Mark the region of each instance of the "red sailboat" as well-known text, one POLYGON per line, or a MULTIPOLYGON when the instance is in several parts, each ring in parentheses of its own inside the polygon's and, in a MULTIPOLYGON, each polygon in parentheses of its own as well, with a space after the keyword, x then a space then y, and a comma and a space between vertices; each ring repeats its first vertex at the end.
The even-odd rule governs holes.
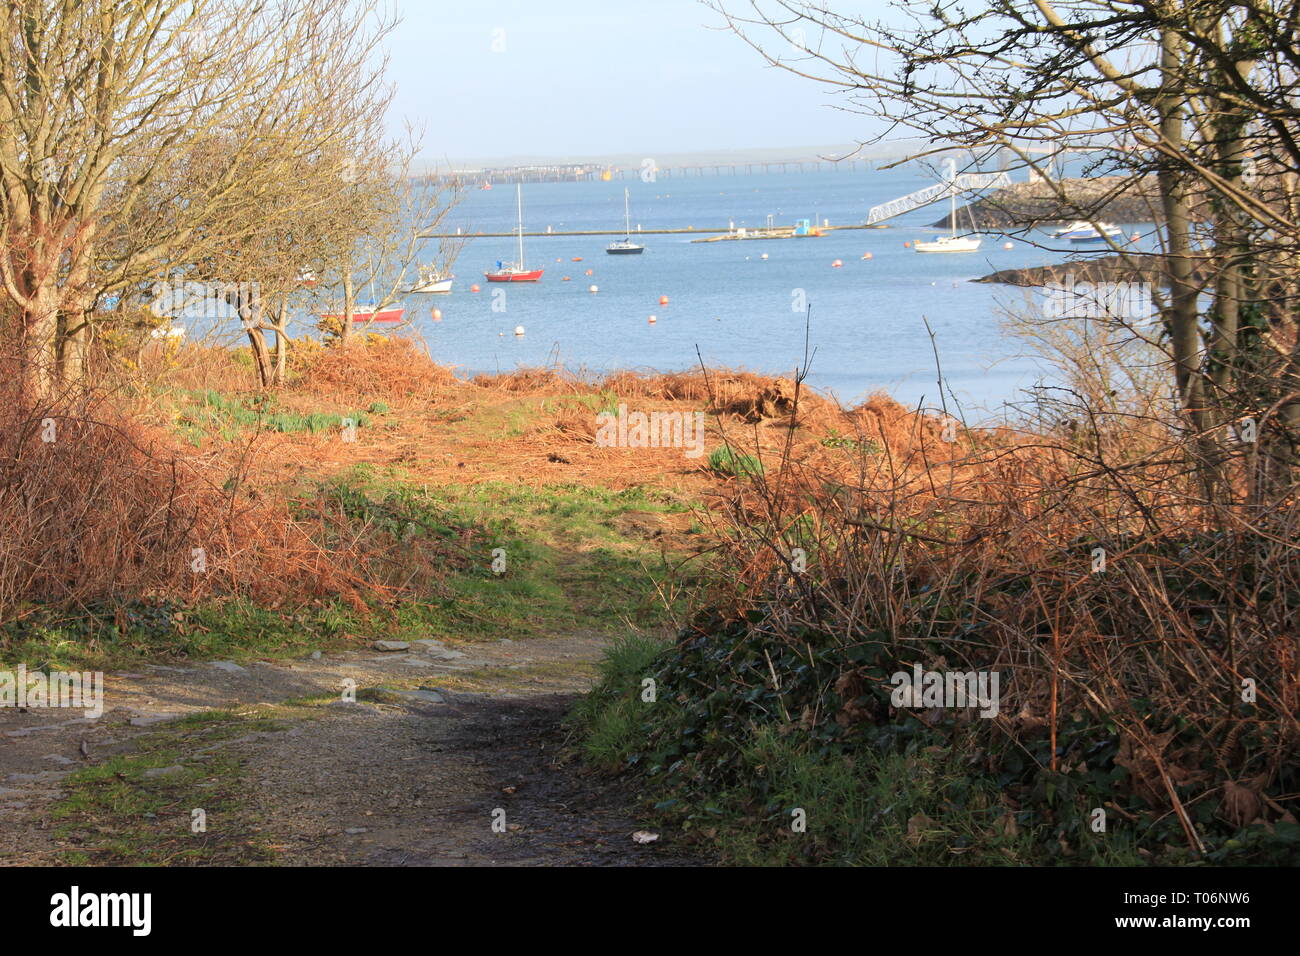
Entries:
POLYGON ((545 271, 542 269, 530 270, 526 268, 523 249, 523 230, 521 185, 517 184, 518 224, 518 261, 514 263, 506 263, 498 262, 496 271, 484 273, 487 282, 538 282, 545 271))

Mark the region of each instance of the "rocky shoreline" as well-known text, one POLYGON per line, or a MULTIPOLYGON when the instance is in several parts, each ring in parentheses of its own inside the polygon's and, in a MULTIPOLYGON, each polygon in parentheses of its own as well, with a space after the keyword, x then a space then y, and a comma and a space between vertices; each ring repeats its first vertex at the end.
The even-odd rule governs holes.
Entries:
MULTIPOLYGON (((1050 266, 1004 269, 971 281, 982 283, 994 283, 1027 287, 1040 287, 1068 282, 1143 282, 1160 285, 1165 283, 1164 257, 1150 254, 1130 254, 1126 256, 1115 255, 1065 262, 1050 266)), ((1194 281, 1202 281, 1205 273, 1204 267, 1198 265, 1193 268, 1194 281)))

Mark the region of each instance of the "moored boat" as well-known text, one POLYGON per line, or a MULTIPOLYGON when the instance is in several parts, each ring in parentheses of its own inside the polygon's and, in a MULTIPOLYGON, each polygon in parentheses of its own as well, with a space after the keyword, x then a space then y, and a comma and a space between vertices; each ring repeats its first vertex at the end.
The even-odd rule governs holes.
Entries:
POLYGON ((644 246, 633 242, 630 237, 629 191, 625 186, 625 238, 611 243, 606 249, 607 254, 619 255, 640 254, 644 251, 644 246))
POLYGON ((1099 243, 1111 239, 1117 239, 1122 238, 1122 230, 1118 227, 1106 222, 1091 223, 1087 221, 1080 220, 1072 223, 1068 226, 1052 234, 1052 238, 1065 240, 1075 243, 1099 243))
POLYGON ((444 275, 431 266, 419 269, 419 279, 404 290, 409 294, 449 294, 452 290, 454 275, 444 275))
POLYGON ((913 247, 917 252, 930 253, 961 253, 978 251, 982 240, 966 236, 953 236, 940 236, 929 242, 919 241, 913 243, 913 247))
POLYGON ((518 245, 518 261, 514 263, 504 263, 498 260, 496 270, 484 273, 487 282, 538 282, 545 271, 542 269, 528 270, 524 260, 523 240, 522 195, 521 186, 517 183, 518 245))
MULTIPOLYGON (((372 305, 359 305, 354 307, 352 317, 352 324, 384 323, 389 324, 402 322, 405 309, 397 307, 378 309, 372 305)), ((341 323, 344 317, 342 311, 333 313, 322 313, 321 318, 341 323)))
MULTIPOLYGON (((923 253, 966 253, 978 251, 982 241, 972 236, 958 236, 956 232, 956 192, 954 188, 950 193, 950 236, 940 236, 931 241, 917 241, 912 244, 915 251, 923 253)), ((956 182, 955 163, 950 166, 949 180, 956 182)))

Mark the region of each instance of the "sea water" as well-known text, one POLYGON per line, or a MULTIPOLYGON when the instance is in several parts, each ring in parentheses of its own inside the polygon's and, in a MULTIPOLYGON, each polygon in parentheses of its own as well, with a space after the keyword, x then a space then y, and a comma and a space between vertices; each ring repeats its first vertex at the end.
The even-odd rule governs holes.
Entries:
MULTIPOLYGON (((945 390, 971 409, 993 410, 1051 375, 1004 326, 1007 316, 1034 306, 1022 289, 971 281, 997 270, 1051 264, 1089 253, 1052 240, 1045 231, 1011 237, 987 234, 978 253, 923 254, 903 245, 943 233, 930 225, 949 211, 943 202, 903 215, 883 229, 831 231, 815 238, 697 242, 687 235, 636 235, 638 228, 763 228, 769 219, 784 227, 804 218, 836 225, 862 223, 870 207, 934 183, 932 175, 913 170, 719 175, 524 185, 525 232, 617 230, 623 226, 623 188, 630 190, 633 236, 646 247, 642 255, 612 256, 603 251, 614 236, 525 237, 526 265, 546 270, 539 283, 487 284, 483 273, 517 256, 515 238, 471 238, 458 254, 452 295, 407 297, 408 318, 438 361, 458 366, 465 375, 551 364, 594 374, 617 369, 683 370, 701 365, 787 375, 807 365, 807 383, 851 402, 880 389, 909 404, 938 405, 940 370, 945 390)), ((488 191, 470 185, 443 227, 448 232, 510 232, 516 227, 516 189, 500 183, 488 191)), ((1125 223, 1125 235, 1150 229, 1125 223)))

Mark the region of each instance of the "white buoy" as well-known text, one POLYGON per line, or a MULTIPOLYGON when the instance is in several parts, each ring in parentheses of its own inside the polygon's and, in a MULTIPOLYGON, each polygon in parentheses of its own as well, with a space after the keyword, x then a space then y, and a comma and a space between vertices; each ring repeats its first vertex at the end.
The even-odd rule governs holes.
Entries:
POLYGON ((653 324, 657 322, 657 317, 654 315, 650 315, 648 318, 648 323, 653 324))
POLYGON ((593 284, 589 288, 589 292, 594 294, 598 292, 598 286, 593 284))
POLYGON ((1003 249, 1010 250, 1014 249, 1014 243, 1008 241, 1005 243, 1003 249))
POLYGON ((523 336, 525 333, 525 328, 521 325, 515 327, 514 334, 517 336, 523 336))
POLYGON ((760 255, 760 259, 765 260, 769 258, 768 254, 764 253, 760 255))

